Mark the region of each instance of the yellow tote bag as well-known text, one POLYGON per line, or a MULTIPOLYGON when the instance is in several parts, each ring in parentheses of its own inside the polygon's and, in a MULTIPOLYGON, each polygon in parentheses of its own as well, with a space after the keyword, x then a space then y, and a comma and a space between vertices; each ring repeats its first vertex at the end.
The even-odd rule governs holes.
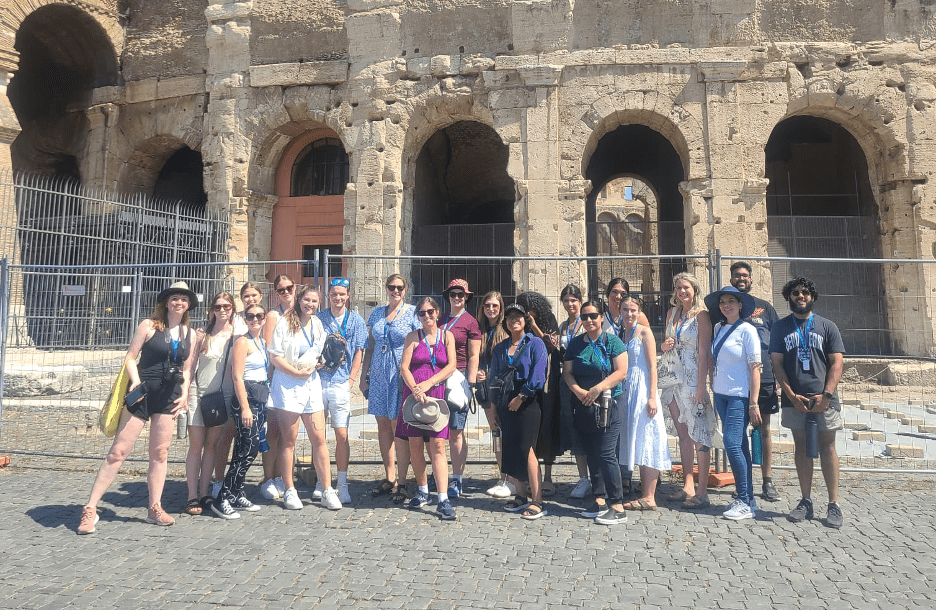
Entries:
POLYGON ((109 395, 101 411, 99 421, 100 428, 106 437, 110 438, 116 435, 121 414, 124 407, 124 400, 127 393, 128 381, 129 378, 124 363, 112 387, 109 395))

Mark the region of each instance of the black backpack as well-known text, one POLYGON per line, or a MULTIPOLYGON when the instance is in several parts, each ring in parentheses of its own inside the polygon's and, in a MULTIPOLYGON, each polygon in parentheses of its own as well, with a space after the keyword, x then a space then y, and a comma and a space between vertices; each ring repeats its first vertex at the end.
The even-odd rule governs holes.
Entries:
MULTIPOLYGON (((514 389, 516 366, 510 365, 499 373, 488 380, 487 396, 490 402, 497 408, 506 408, 509 402, 514 389)), ((520 357, 531 343, 527 340, 514 355, 513 362, 518 362, 520 357)))

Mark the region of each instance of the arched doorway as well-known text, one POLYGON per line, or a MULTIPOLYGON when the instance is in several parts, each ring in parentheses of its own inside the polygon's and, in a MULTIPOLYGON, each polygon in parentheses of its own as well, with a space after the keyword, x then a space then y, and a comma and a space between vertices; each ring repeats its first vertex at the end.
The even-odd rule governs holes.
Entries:
MULTIPOLYGON (((685 254, 684 203, 678 184, 685 179, 685 170, 679 153, 670 141, 660 133, 644 125, 630 124, 620 126, 602 136, 588 161, 585 176, 594 186, 586 199, 587 251, 590 257, 612 256, 630 254, 650 257, 685 254), (652 199, 655 216, 645 213, 639 216, 634 209, 617 216, 606 212, 609 189, 626 202, 628 185, 631 199, 639 192, 648 201, 652 199), (600 239, 601 234, 616 235, 618 239, 600 239), (599 206, 605 214, 599 219, 599 206)), ((601 294, 611 277, 622 277, 628 280, 632 290, 640 292, 645 301, 644 309, 653 325, 661 325, 673 275, 685 269, 685 262, 679 259, 620 261, 608 261, 592 264, 589 270, 589 293, 601 294)))
POLYGON ((85 112, 91 102, 92 90, 97 87, 118 84, 117 56, 103 28, 89 15, 76 7, 59 4, 50 4, 36 9, 23 20, 17 31, 14 47, 19 54, 19 67, 9 85, 8 96, 23 130, 12 144, 12 161, 14 170, 32 171, 80 181, 77 159, 81 153, 88 130, 85 112))
POLYGON ((185 146, 171 155, 160 170, 153 189, 153 196, 158 199, 173 200, 180 200, 185 202, 203 206, 207 205, 207 195, 204 188, 204 167, 201 153, 185 146))
MULTIPOLYGON (((516 186, 507 172, 508 147, 491 127, 475 121, 459 121, 437 131, 424 144, 416 160, 413 199, 411 252, 415 255, 456 257, 491 256, 514 256, 514 206, 516 199, 516 186)), ((414 265, 413 284, 417 294, 438 294, 449 280, 456 277, 465 278, 473 290, 498 290, 507 295, 515 294, 515 290, 510 263, 478 264, 467 261, 459 264, 434 265, 430 264, 414 265)))
MULTIPOLYGON (((271 256, 272 260, 315 260, 317 250, 320 256, 324 251, 337 256, 343 252, 344 208, 344 195, 349 178, 349 158, 343 144, 336 133, 329 129, 315 129, 295 138, 285 149, 277 175, 277 194, 279 198, 273 212, 272 225, 271 256)), ((298 282, 315 280, 315 269, 309 265, 301 268, 301 278, 293 277, 298 282)), ((342 275, 340 258, 336 268, 328 270, 331 277, 342 275)), ((290 269, 290 275, 296 274, 290 269)))
MULTIPOLYGON (((858 141, 838 123, 819 117, 802 115, 787 118, 776 125, 765 148, 765 174, 769 181, 767 194, 768 232, 768 255, 780 257, 843 258, 877 258, 881 256, 877 204, 872 190, 866 156, 858 141)), ((878 330, 887 312, 879 266, 792 261, 771 264, 774 303, 781 314, 787 309, 780 293, 785 282, 796 276, 809 276, 816 284, 822 296, 817 308, 840 327, 849 354, 890 354, 891 350, 886 331, 878 330)))

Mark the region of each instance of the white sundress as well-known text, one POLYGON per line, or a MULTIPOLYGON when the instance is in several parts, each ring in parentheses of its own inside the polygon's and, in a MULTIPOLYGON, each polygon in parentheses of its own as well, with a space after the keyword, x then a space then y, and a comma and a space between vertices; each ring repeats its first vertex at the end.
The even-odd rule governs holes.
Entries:
POLYGON ((640 336, 640 325, 636 325, 632 339, 626 344, 628 355, 628 370, 624 388, 625 422, 624 430, 621 436, 618 455, 620 464, 626 466, 632 471, 636 465, 662 470, 670 470, 672 466, 662 407, 651 419, 647 413, 647 404, 649 397, 648 381, 649 377, 647 362, 640 336))

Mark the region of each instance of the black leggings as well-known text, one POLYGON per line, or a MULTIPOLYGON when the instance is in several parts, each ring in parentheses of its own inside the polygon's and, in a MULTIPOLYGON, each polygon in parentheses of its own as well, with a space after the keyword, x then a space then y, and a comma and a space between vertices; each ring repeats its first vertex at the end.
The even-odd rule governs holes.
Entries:
POLYGON ((231 501, 242 495, 247 471, 254 461, 259 451, 259 433, 266 420, 266 407, 264 403, 248 402, 253 416, 252 427, 245 427, 240 416, 241 410, 236 397, 232 406, 236 430, 234 449, 232 458, 219 495, 219 499, 231 501))

